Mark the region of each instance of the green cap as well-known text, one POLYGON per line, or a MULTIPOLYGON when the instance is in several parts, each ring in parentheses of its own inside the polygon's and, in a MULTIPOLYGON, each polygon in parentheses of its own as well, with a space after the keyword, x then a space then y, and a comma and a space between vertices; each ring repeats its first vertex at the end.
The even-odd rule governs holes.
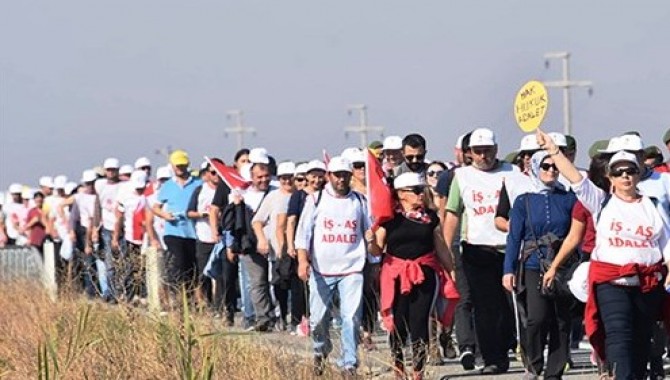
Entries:
POLYGON ((665 133, 663 136, 663 142, 667 145, 670 140, 670 127, 665 133))
POLYGON ((514 151, 508 154, 504 157, 504 161, 514 164, 514 162, 519 153, 520 152, 514 151))
POLYGON ((596 140, 590 147, 588 151, 590 159, 591 158, 592 159, 597 155, 601 153, 600 150, 604 150, 608 148, 609 140, 596 140))
POLYGON ((368 145, 368 148, 373 149, 378 149, 383 147, 383 143, 381 141, 377 140, 373 141, 368 145))
POLYGON ((644 154, 645 158, 650 158, 660 156, 658 155, 662 156, 662 152, 658 146, 654 145, 650 145, 644 149, 644 154))
POLYGON ((567 147, 566 147, 568 151, 576 151, 577 147, 576 139, 573 136, 569 135, 565 135, 567 144, 567 147))

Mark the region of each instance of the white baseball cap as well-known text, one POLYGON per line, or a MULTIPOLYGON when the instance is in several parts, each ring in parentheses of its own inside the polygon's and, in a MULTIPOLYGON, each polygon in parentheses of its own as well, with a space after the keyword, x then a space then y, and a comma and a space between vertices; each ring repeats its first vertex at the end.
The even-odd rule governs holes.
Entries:
POLYGON ((54 185, 53 178, 49 176, 44 176, 39 179, 39 186, 43 187, 54 188, 54 185))
POLYGON ((137 170, 132 172, 129 182, 133 187, 135 189, 142 189, 146 187, 147 181, 147 175, 145 171, 141 170, 137 170))
POLYGON ((530 134, 523 137, 520 142, 520 146, 518 150, 521 151, 532 151, 541 149, 541 148, 537 142, 537 138, 534 134, 530 134))
POLYGON ((22 190, 21 197, 23 199, 32 199, 34 196, 35 192, 30 188, 25 188, 22 190))
POLYGON ((120 165, 119 160, 115 158, 106 158, 103 164, 103 168, 106 169, 118 169, 120 165))
POLYGON ((587 261, 577 265, 579 266, 575 269, 571 278, 568 282, 569 289, 574 296, 581 302, 586 303, 588 298, 589 289, 588 282, 588 275, 590 264, 591 263, 587 261))
POLYGON ((456 143, 454 147, 457 149, 462 149, 462 147, 463 139, 465 138, 465 134, 462 134, 457 138, 456 143))
POLYGON ((352 172, 352 163, 346 158, 338 156, 331 158, 331 159, 328 165, 328 171, 332 173, 339 172, 352 172))
POLYGON ((471 135, 469 145, 470 147, 481 146, 496 146, 496 141, 494 133, 490 129, 486 128, 478 128, 473 131, 471 135))
POLYGON ((23 187, 22 185, 17 183, 14 183, 9 186, 8 191, 11 194, 21 194, 23 189, 23 187))
POLYGON ((306 173, 307 173, 313 170, 320 170, 325 172, 326 170, 326 166, 322 161, 318 160, 313 160, 308 163, 307 164, 306 173))
POLYGON ((423 176, 418 173, 412 172, 407 172, 400 175, 394 179, 394 189, 400 189, 418 186, 425 186, 426 184, 423 176))
POLYGON ((622 150, 635 151, 644 150, 644 145, 640 137, 636 135, 623 135, 621 136, 614 137, 609 140, 607 148, 604 150, 599 150, 599 152, 604 153, 615 153, 622 150))
POLYGON ((567 140, 564 134, 557 132, 550 132, 546 134, 552 139, 552 140, 556 146, 561 147, 567 147, 567 140))
POLYGON ((389 136, 385 138, 383 143, 382 150, 397 150, 402 149, 402 138, 399 136, 389 136))
POLYGON ((67 177, 64 175, 59 175, 54 178, 54 188, 57 189, 64 189, 68 181, 67 177))
POLYGON ((364 162, 366 161, 364 152, 360 149, 359 148, 351 147, 352 148, 347 148, 342 152, 341 157, 343 157, 347 159, 352 163, 359 162, 364 162))
POLYGON ((157 169, 156 175, 158 179, 168 179, 172 177, 172 171, 170 167, 168 166, 162 166, 157 169))
POLYGON ((72 194, 72 193, 77 187, 78 186, 77 183, 73 182, 67 182, 64 188, 65 193, 68 195, 72 194))
POLYGON ((248 156, 249 160, 252 164, 269 164, 270 162, 269 156, 267 150, 264 148, 252 148, 248 156))
POLYGON ((614 154, 610 159, 608 166, 610 169, 616 164, 620 162, 628 162, 633 163, 639 170, 639 164, 636 155, 622 150, 614 154))
POLYGON ((298 165, 297 165, 295 170, 295 174, 305 174, 308 170, 308 164, 306 163, 302 163, 298 165))
POLYGON ((287 162, 283 162, 278 165, 277 170, 277 176, 290 175, 294 175, 296 171, 296 167, 295 163, 289 161, 287 162))
POLYGON ((123 165, 122 165, 119 170, 119 174, 124 175, 130 175, 132 174, 134 170, 132 166, 127 164, 123 165))
POLYGON ((82 172, 82 176, 81 181, 83 183, 92 182, 96 181, 97 177, 97 175, 95 171, 93 170, 85 170, 82 172))
POLYGON ((151 164, 150 160, 146 157, 140 157, 135 161, 134 166, 135 169, 139 169, 143 167, 150 166, 151 166, 151 164))

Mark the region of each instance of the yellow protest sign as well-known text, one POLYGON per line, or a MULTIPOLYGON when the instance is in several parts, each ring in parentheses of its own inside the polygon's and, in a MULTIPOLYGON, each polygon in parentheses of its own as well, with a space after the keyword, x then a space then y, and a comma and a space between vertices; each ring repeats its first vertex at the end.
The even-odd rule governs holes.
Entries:
POLYGON ((527 133, 535 130, 540 126, 546 114, 548 105, 548 97, 546 88, 541 82, 533 80, 523 85, 516 96, 514 104, 514 113, 515 119, 520 129, 527 133))

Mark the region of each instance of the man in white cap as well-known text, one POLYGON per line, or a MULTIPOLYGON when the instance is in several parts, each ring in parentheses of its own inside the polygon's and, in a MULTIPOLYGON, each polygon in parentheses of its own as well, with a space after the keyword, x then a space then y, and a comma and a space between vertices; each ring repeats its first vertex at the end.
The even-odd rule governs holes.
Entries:
POLYGON ((121 253, 121 263, 118 275, 120 281, 122 281, 125 299, 129 301, 137 298, 141 299, 146 297, 145 270, 141 253, 142 244, 147 230, 153 228, 152 216, 144 191, 147 185, 147 174, 140 169, 132 172, 127 184, 134 190, 117 201, 117 207, 115 211, 117 220, 113 233, 112 244, 114 249, 121 253), (119 242, 124 242, 125 247, 119 247, 119 242), (122 240, 120 234, 125 234, 122 240))
POLYGON ((147 185, 145 189, 145 196, 149 196, 153 194, 155 190, 155 185, 151 178, 152 168, 150 160, 146 157, 140 157, 135 161, 134 166, 134 170, 140 170, 144 171, 147 175, 148 181, 147 185))
POLYGON ((332 346, 329 330, 333 297, 336 291, 342 301, 340 305, 340 316, 342 320, 341 337, 342 356, 337 364, 345 378, 355 378, 358 364, 357 350, 362 309, 363 271, 367 256, 367 246, 364 233, 370 228, 370 220, 367 209, 365 197, 351 190, 350 183, 352 172, 351 162, 341 157, 333 157, 328 164, 328 172, 329 182, 322 191, 308 196, 299 222, 295 244, 298 251, 299 277, 305 281, 309 279, 310 299, 310 318, 314 355, 314 374, 318 376, 322 374, 332 346))
POLYGON ((530 164, 532 155, 540 149, 539 145, 537 143, 537 139, 534 134, 530 134, 523 137, 520 142, 519 151, 518 155, 519 155, 522 161, 523 166, 521 169, 523 173, 527 175, 529 174, 531 165, 530 164))
MULTIPOLYGON (((517 168, 508 163, 497 160, 497 145, 494 133, 487 128, 478 128, 471 133, 469 144, 471 151, 472 164, 455 170, 447 202, 447 213, 444 226, 445 241, 449 242, 453 241, 459 222, 463 222, 461 238, 463 270, 470 288, 474 314, 476 334, 484 363, 482 374, 491 375, 506 372, 509 368, 508 351, 513 341, 513 317, 507 297, 501 283, 506 233, 497 230, 494 224, 494 218, 500 192, 503 182, 511 186, 520 181, 523 176, 517 168)), ((474 353, 466 348, 461 354, 461 363, 465 369, 474 369, 474 353)))
POLYGON ((241 197, 233 194, 233 202, 225 207, 223 214, 225 219, 230 222, 223 226, 224 230, 233 236, 233 245, 227 248, 227 256, 237 257, 242 264, 242 271, 246 270, 249 281, 249 291, 256 318, 255 325, 248 328, 261 332, 269 332, 274 328, 275 320, 274 310, 270 293, 269 274, 269 265, 267 253, 258 252, 258 243, 250 221, 261 206, 269 192, 276 189, 270 185, 271 177, 270 166, 270 159, 264 148, 255 148, 250 151, 249 156, 250 164, 251 186, 245 190, 241 197), (226 216, 240 212, 245 216, 243 225, 239 225, 239 221, 226 216))
POLYGON ((15 245, 22 229, 23 224, 27 215, 28 209, 24 206, 22 198, 23 186, 17 183, 9 185, 8 192, 10 196, 7 203, 4 207, 6 217, 5 222, 7 234, 7 245, 15 245))
POLYGON ((402 150, 403 144, 401 136, 389 136, 384 139, 382 150, 382 156, 383 168, 387 175, 392 175, 396 167, 400 166, 403 162, 403 155, 402 150))
POLYGON ((198 286, 196 290, 196 298, 198 302, 211 308, 216 309, 218 305, 215 304, 212 279, 202 274, 214 246, 217 242, 214 238, 209 221, 209 213, 213 198, 220 178, 206 160, 201 167, 201 179, 203 183, 195 189, 191 197, 187 211, 187 217, 191 219, 195 225, 196 239, 196 277, 198 282, 198 286))
MULTIPOLYGON (((104 261, 106 268, 106 281, 102 280, 101 289, 103 299, 108 302, 115 302, 117 296, 116 291, 120 286, 115 277, 115 267, 118 262, 115 258, 115 253, 112 247, 112 237, 116 222, 116 214, 117 200, 120 187, 121 189, 120 175, 119 171, 120 167, 119 160, 115 158, 106 158, 103 164, 103 168, 105 171, 105 178, 95 181, 95 191, 99 198, 101 210, 101 220, 100 235, 105 256, 104 261)), ((114 245, 124 246, 123 242, 119 241, 114 245)))
MULTIPOLYGON (((306 164, 305 170, 306 184, 301 190, 293 192, 290 198, 286 213, 287 221, 286 233, 287 253, 292 259, 295 267, 297 268, 297 252, 295 246, 296 229, 307 198, 310 195, 322 190, 326 182, 326 166, 321 160, 312 160, 306 164)), ((308 336, 310 327, 307 317, 306 299, 305 295, 304 282, 300 281, 294 281, 291 291, 292 314, 291 318, 290 327, 291 333, 295 332, 298 336, 308 336)), ((283 218, 282 212, 278 217, 283 218)))
POLYGON ((292 278, 297 278, 297 274, 291 264, 291 259, 286 252, 285 230, 286 226, 286 214, 290 197, 294 190, 293 183, 293 178, 295 171, 295 164, 291 162, 281 162, 277 168, 277 175, 280 185, 276 190, 269 192, 252 219, 252 225, 257 242, 257 252, 263 255, 267 255, 272 265, 272 289, 274 297, 277 301, 280 311, 280 318, 277 325, 278 329, 283 331, 288 328, 287 318, 289 294, 292 278), (279 215, 284 215, 280 222, 279 215))

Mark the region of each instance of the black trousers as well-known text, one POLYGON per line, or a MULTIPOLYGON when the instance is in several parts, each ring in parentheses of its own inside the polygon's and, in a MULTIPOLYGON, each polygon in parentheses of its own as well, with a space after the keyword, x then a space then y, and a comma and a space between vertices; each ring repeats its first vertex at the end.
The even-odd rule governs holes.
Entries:
POLYGON ((562 377, 569 355, 569 346, 571 326, 571 298, 564 298, 553 300, 548 299, 542 296, 539 289, 540 272, 531 270, 525 270, 525 278, 527 322, 524 347, 530 371, 537 375, 543 374, 544 360, 543 351, 548 342, 548 352, 546 368, 544 379, 557 379, 562 377))
POLYGON ((455 259, 455 270, 458 281, 456 283, 457 289, 460 295, 460 299, 456 307, 454 321, 456 332, 456 338, 458 342, 459 352, 469 350, 474 353, 476 349, 476 337, 474 325, 473 306, 470 290, 465 274, 462 257, 462 247, 454 243, 453 248, 455 259))
POLYGON ((222 275, 220 279, 220 287, 217 283, 218 292, 221 296, 221 303, 229 319, 232 319, 237 308, 237 300, 238 296, 237 292, 238 282, 239 264, 236 258, 232 263, 228 260, 225 254, 222 254, 221 261, 222 259, 222 275))
POLYGON ((415 371, 420 371, 424 368, 427 355, 427 348, 429 341, 430 314, 436 297, 437 287, 437 278, 435 272, 429 267, 421 266, 425 280, 420 284, 414 285, 408 294, 400 294, 400 281, 396 279, 395 288, 395 296, 393 306, 393 317, 396 330, 390 334, 389 339, 392 354, 396 364, 404 363, 403 350, 409 335, 412 341, 413 366, 415 371))
POLYGON ((195 276, 198 286, 200 286, 210 306, 214 305, 212 280, 203 274, 204 269, 208 261, 214 245, 213 243, 208 243, 200 241, 196 241, 196 248, 195 260, 196 268, 195 276))
POLYGON ((380 263, 374 263, 366 262, 364 269, 363 302, 362 327, 363 331, 371 333, 375 331, 375 323, 377 319, 377 314, 379 310, 379 287, 380 263))
POLYGON ((632 287, 618 286, 606 283, 597 285, 596 294, 599 313, 605 329, 606 359, 608 366, 617 379, 641 379, 645 378, 647 364, 649 360, 652 332, 665 293, 661 285, 648 293, 642 293, 639 287, 632 287))
POLYGON ((291 317, 290 324, 293 326, 298 326, 301 322, 302 318, 307 316, 307 310, 308 288, 305 283, 297 275, 297 268, 298 266, 296 258, 290 258, 293 262, 292 266, 294 269, 290 281, 291 317))
POLYGON ((166 264, 167 274, 167 281, 173 291, 179 292, 183 285, 188 292, 194 290, 196 269, 196 240, 173 236, 164 236, 164 241, 169 252, 168 262, 166 264))
POLYGON ((513 341, 514 327, 514 318, 506 292, 502 286, 503 264, 504 255, 496 251, 493 247, 473 245, 464 243, 462 255, 464 271, 471 293, 472 304, 474 309, 475 329, 481 354, 485 365, 497 365, 503 369, 507 369, 509 365, 508 352, 513 341))

